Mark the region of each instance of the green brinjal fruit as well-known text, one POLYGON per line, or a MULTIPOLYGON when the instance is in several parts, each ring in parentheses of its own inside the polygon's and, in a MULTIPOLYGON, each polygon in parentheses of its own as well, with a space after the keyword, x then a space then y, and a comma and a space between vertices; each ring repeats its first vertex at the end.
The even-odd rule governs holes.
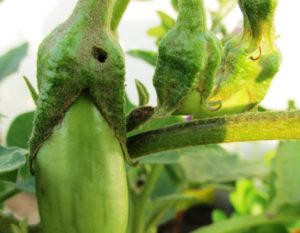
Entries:
POLYGON ((73 13, 66 22, 57 27, 40 45, 38 54, 37 71, 39 94, 30 144, 31 167, 36 176, 36 186, 43 233, 126 233, 128 207, 127 189, 124 158, 127 154, 125 142, 126 138, 126 125, 124 109, 125 77, 123 53, 118 42, 111 29, 111 17, 114 6, 116 0, 79 0, 73 13))
POLYGON ((38 153, 35 161, 37 193, 39 209, 44 233, 125 233, 127 224, 128 208, 127 184, 126 180, 125 167, 122 149, 119 142, 115 136, 115 132, 110 126, 94 104, 91 98, 83 96, 70 107, 61 123, 55 127, 52 134, 44 143, 38 153))

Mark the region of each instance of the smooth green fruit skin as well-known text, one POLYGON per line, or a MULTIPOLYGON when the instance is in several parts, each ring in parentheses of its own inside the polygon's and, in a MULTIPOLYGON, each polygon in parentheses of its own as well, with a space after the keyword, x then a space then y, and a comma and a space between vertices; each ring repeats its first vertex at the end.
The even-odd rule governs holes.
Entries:
POLYGON ((109 126, 98 110, 90 99, 86 97, 82 97, 74 103, 67 112, 61 124, 55 128, 53 133, 47 141, 42 146, 37 155, 36 164, 36 186, 39 209, 44 233, 126 233, 128 213, 128 196, 126 176, 122 150, 118 140, 116 138, 114 130, 109 126))

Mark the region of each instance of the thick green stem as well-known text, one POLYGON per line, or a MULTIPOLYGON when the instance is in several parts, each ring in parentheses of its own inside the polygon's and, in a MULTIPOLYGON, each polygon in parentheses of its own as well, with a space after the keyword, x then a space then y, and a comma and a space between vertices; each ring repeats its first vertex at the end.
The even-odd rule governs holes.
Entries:
POLYGON ((200 120, 178 124, 168 127, 156 130, 150 131, 137 135, 128 138, 127 144, 129 152, 132 158, 136 158, 154 153, 181 148, 209 144, 229 142, 257 141, 262 140, 279 140, 300 139, 300 111, 293 111, 289 112, 276 112, 248 113, 223 117, 200 120))
POLYGON ((294 215, 283 214, 279 215, 270 217, 265 215, 253 216, 245 216, 233 218, 226 221, 214 224, 210 226, 201 228, 197 230, 193 231, 193 233, 229 233, 238 232, 245 229, 250 229, 254 227, 265 225, 278 224, 286 224, 294 222, 298 220, 299 220, 299 215, 294 215))
POLYGON ((131 0, 116 0, 116 2, 113 11, 111 25, 111 29, 113 32, 117 30, 118 27, 124 13, 130 1, 131 0))
POLYGON ((134 226, 133 232, 136 233, 144 233, 145 231, 145 209, 149 200, 151 196, 151 194, 160 175, 163 169, 163 165, 154 165, 152 168, 151 172, 141 192, 138 196, 135 203, 134 222, 133 226, 134 226))
POLYGON ((178 26, 183 26, 185 30, 189 29, 190 30, 194 33, 196 32, 201 33, 206 31, 206 20, 205 9, 204 5, 203 0, 180 0, 179 10, 178 21, 177 19, 178 26))

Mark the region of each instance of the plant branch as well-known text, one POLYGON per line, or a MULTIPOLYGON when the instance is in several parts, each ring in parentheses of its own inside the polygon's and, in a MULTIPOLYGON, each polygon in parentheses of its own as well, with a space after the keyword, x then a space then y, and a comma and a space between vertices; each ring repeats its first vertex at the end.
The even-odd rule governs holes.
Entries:
POLYGON ((111 25, 111 29, 113 32, 117 30, 118 27, 124 13, 130 1, 131 0, 116 0, 116 2, 113 11, 111 25))
POLYGON ((300 139, 300 111, 292 111, 288 112, 272 112, 250 113, 213 118, 201 120, 197 120, 190 122, 177 124, 167 127, 142 133, 128 138, 127 145, 129 153, 132 158, 136 158, 159 152, 187 147, 218 143, 231 142, 257 141, 262 140, 279 140, 300 139))
POLYGON ((151 194, 160 175, 163 169, 163 165, 158 164, 153 166, 150 174, 141 192, 137 197, 136 203, 135 203, 134 224, 134 233, 144 233, 145 223, 145 209, 149 200, 150 200, 151 194))
POLYGON ((278 224, 286 224, 294 222, 298 220, 299 220, 299 215, 294 215, 284 214, 285 213, 270 217, 265 215, 253 216, 245 216, 237 217, 218 223, 205 227, 201 228, 197 230, 193 231, 193 233, 229 233, 238 232, 245 229, 250 229, 254 227, 265 225, 278 224))

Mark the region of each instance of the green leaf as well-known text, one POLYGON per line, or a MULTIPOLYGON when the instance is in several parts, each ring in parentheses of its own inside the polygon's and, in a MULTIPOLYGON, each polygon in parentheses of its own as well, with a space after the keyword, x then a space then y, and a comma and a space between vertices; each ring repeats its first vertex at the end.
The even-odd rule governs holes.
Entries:
POLYGON ((21 231, 17 225, 13 224, 10 226, 11 228, 12 233, 25 233, 21 231))
POLYGON ((0 180, 0 211, 3 206, 5 201, 13 196, 19 192, 19 191, 15 189, 16 182, 15 184, 16 179, 14 180, 0 180))
POLYGON ((268 175, 268 169, 263 165, 259 162, 242 160, 237 156, 233 154, 229 153, 217 145, 209 145, 207 146, 202 146, 189 148, 183 150, 180 160, 181 165, 185 174, 187 180, 191 183, 199 184, 211 182, 213 183, 222 182, 227 182, 234 181, 241 178, 252 177, 263 177, 268 175))
POLYGON ((175 10, 178 11, 179 9, 179 5, 178 0, 171 0, 172 5, 175 10))
POLYGON ((1 213, 0 216, 0 232, 3 233, 13 233, 11 230, 11 226, 13 225, 18 226, 19 229, 18 230, 22 229, 23 231, 22 233, 26 232, 27 233, 42 233, 41 227, 39 223, 39 225, 29 225, 28 227, 27 220, 25 219, 20 221, 14 216, 10 213, 1 213), (28 230, 26 231, 23 230, 28 230), (26 224, 25 222, 26 220, 26 224))
POLYGON ((148 155, 150 156, 141 157, 139 160, 140 163, 145 164, 167 164, 178 163, 180 158, 180 155, 181 151, 179 150, 174 150, 172 151, 168 151, 154 154, 148 155))
POLYGON ((35 181, 34 177, 32 177, 25 180, 23 180, 18 178, 18 181, 15 183, 5 181, 1 181, 0 184, 0 207, 2 206, 3 202, 4 202, 8 199, 14 196, 20 192, 24 192, 35 193, 35 181))
MULTIPOLYGON (((28 147, 28 142, 32 131, 33 123, 34 112, 28 112, 20 115, 15 118, 11 124, 6 137, 6 142, 7 146, 12 147, 17 147, 27 149, 28 147)), ((32 177, 29 167, 29 160, 26 160, 26 165, 21 168, 21 174, 23 179, 29 178, 32 177)))
POLYGON ((141 59, 151 65, 154 66, 156 65, 157 58, 158 56, 156 52, 143 50, 131 50, 127 52, 127 53, 133 57, 141 59))
MULTIPOLYGON (((33 125, 33 122, 34 112, 28 112, 20 115, 15 118, 11 124, 6 137, 6 142, 7 146, 12 147, 17 147, 27 149, 28 147, 28 143, 31 133, 33 125)), ((32 175, 29 168, 29 160, 26 160, 26 165, 22 167, 20 172, 22 176, 23 179, 30 178, 32 175)))
POLYGON ((150 28, 147 32, 148 35, 156 38, 156 43, 158 44, 159 42, 163 37, 170 29, 174 27, 175 23, 175 21, 172 17, 161 11, 158 11, 157 14, 159 15, 161 23, 161 25, 154 27, 150 28))
MULTIPOLYGON (((175 177, 173 175, 168 169, 166 165, 165 166, 156 184, 151 196, 152 196, 153 199, 159 198, 167 195, 171 195, 175 194, 178 190, 180 185, 181 185, 181 182, 175 177)), ((158 165, 153 165, 156 166, 158 165)))
POLYGON ((137 106, 132 103, 129 98, 127 94, 125 94, 125 113, 127 114, 131 112, 131 111, 137 107, 137 106))
POLYGON ((280 143, 278 148, 277 153, 272 165, 272 200, 271 209, 278 211, 285 207, 290 207, 295 209, 295 210, 300 208, 300 168, 300 141, 286 141, 280 143))
POLYGON ((31 96, 35 104, 36 106, 37 104, 38 98, 38 94, 34 87, 33 86, 30 82, 28 78, 25 76, 23 76, 23 78, 27 86, 29 91, 30 91, 31 96))
POLYGON ((18 170, 26 163, 26 159, 25 157, 26 151, 22 149, 18 148, 5 148, 1 146, 0 147, 0 180, 15 181, 17 174, 18 170))
POLYGON ((136 79, 135 78, 135 82, 138 93, 139 101, 139 106, 144 106, 148 104, 149 100, 149 93, 147 89, 143 83, 136 79))
POLYGON ((11 226, 11 229, 13 233, 28 233, 28 226, 27 219, 23 219, 25 220, 21 220, 16 226, 16 224, 12 224, 11 226))
POLYGON ((215 209, 212 213, 212 219, 214 223, 222 222, 228 219, 228 218, 225 212, 221 210, 217 209, 215 209))
POLYGON ((34 112, 28 112, 20 115, 15 118, 12 123, 9 129, 7 134, 6 141, 8 146, 13 147, 13 146, 22 148, 27 149, 28 147, 28 141, 30 137, 33 125, 33 122, 34 112))
POLYGON ((167 30, 169 30, 174 27, 175 23, 175 20, 170 16, 162 11, 157 11, 157 13, 159 16, 161 21, 161 25, 167 30))
POLYGON ((264 213, 267 206, 269 200, 269 196, 268 194, 264 189, 263 185, 257 185, 258 181, 254 182, 251 180, 240 179, 236 184, 236 188, 235 191, 230 194, 230 200, 236 212, 241 215, 255 215, 262 214, 264 213))
POLYGON ((23 43, 23 44, 17 47, 12 49, 2 56, 0 58, 0 82, 6 77, 11 74, 17 71, 19 67, 21 60, 26 56, 28 47, 28 43, 23 43))
POLYGON ((27 192, 31 193, 35 193, 35 179, 36 178, 33 177, 23 180, 18 181, 15 185, 15 188, 18 190, 27 192))
POLYGON ((158 43, 161 39, 167 32, 167 29, 165 27, 161 26, 155 26, 157 27, 150 28, 147 32, 147 34, 151 37, 155 37, 156 39, 156 43, 158 43))
POLYGON ((240 216, 231 218, 227 220, 212 224, 208 226, 202 227, 192 232, 193 233, 258 233, 256 232, 263 233, 286 233, 284 225, 289 224, 298 220, 300 215, 294 215, 280 214, 272 217, 264 215, 252 216, 240 216), (267 230, 274 230, 272 231, 265 231, 267 230))
POLYGON ((198 201, 197 198, 190 195, 184 194, 172 194, 174 195, 169 195, 163 196, 152 201, 147 205, 147 209, 146 213, 148 213, 146 218, 148 219, 146 221, 147 229, 152 227, 156 225, 160 225, 165 223, 173 218, 176 214, 178 210, 177 211, 177 206, 180 205, 189 205, 190 203, 194 203, 198 201))
POLYGON ((276 224, 272 225, 268 225, 260 226, 253 228, 252 229, 241 232, 242 233, 273 233, 289 233, 288 229, 284 226, 279 224, 276 224))
POLYGON ((264 177, 268 175, 269 170, 261 163, 257 161, 248 161, 240 159, 237 155, 229 153, 217 145, 210 145, 204 146, 193 147, 157 153, 143 157, 141 157, 140 162, 154 164, 158 163, 167 164, 179 164, 178 169, 182 169, 185 178, 189 183, 194 184, 228 182, 237 180, 241 178, 254 177, 264 177))
POLYGON ((288 111, 290 111, 297 110, 297 106, 296 101, 292 100, 289 100, 288 103, 288 111))

